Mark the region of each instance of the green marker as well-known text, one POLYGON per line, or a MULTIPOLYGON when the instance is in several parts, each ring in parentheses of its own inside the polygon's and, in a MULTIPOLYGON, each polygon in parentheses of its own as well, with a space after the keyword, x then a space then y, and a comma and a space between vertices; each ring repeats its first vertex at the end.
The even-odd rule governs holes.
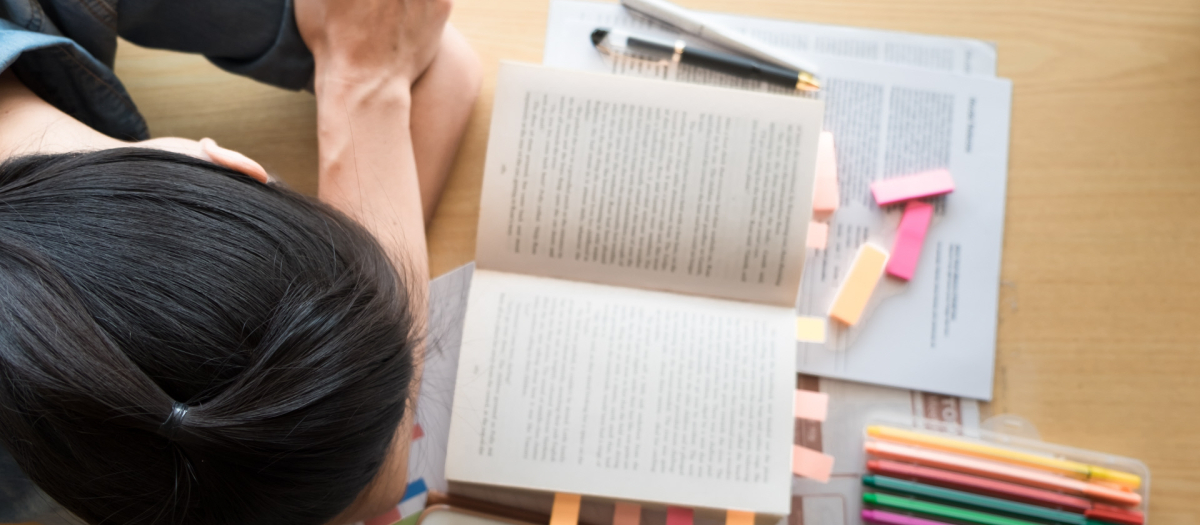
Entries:
POLYGON ((863 501, 869 504, 925 514, 935 517, 953 519, 978 525, 1040 525, 1032 522, 1004 517, 938 504, 885 494, 869 493, 863 493, 863 501))
POLYGON ((938 500, 1027 517, 1074 525, 1087 525, 1088 519, 1082 515, 1021 503, 1014 502, 994 497, 984 496, 878 475, 865 475, 862 480, 864 485, 906 494, 922 498, 938 500))

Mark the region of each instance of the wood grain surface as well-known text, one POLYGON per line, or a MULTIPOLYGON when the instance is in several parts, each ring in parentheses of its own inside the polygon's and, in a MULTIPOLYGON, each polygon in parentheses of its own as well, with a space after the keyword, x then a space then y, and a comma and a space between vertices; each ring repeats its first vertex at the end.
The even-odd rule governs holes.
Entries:
MULTIPOLYGON (((1156 524, 1200 524, 1200 7, 1199 0, 838 0, 679 0, 688 7, 789 19, 978 38, 998 44, 999 74, 1015 81, 995 396, 989 413, 1015 413, 1034 422, 1048 441, 1140 458, 1152 468, 1151 516, 1156 524)), ((213 137, 222 145, 244 151, 302 192, 315 192, 315 108, 311 95, 281 91, 223 73, 199 57, 142 49, 122 42, 116 68, 146 116, 155 136, 213 137)), ((429 231, 432 271, 437 275, 473 259, 478 203, 496 69, 500 58, 540 63, 548 0, 458 0, 451 20, 472 41, 485 63, 487 78, 447 190, 429 231)))

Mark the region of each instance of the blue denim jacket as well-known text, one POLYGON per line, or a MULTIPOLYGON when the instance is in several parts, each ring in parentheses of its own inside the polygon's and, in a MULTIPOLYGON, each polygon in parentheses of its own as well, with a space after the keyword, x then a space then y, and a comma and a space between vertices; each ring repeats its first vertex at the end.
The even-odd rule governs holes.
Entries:
MULTIPOLYGON (((143 46, 201 54, 225 70, 283 88, 296 90, 311 88, 314 61, 296 29, 291 0, 0 0, 0 70, 11 69, 26 86, 46 101, 98 131, 122 140, 141 140, 149 138, 147 126, 121 82, 112 71, 118 36, 143 46)), ((74 520, 23 475, 13 458, 0 446, 0 524, 40 520, 43 524, 70 523, 74 520)))
POLYGON ((313 71, 313 59, 299 35, 289 0, 0 0, 0 69, 12 69, 21 81, 40 97, 98 131, 122 140, 141 140, 149 138, 146 123, 112 69, 118 36, 142 46, 202 54, 222 69, 283 88, 295 90, 310 88, 313 71))

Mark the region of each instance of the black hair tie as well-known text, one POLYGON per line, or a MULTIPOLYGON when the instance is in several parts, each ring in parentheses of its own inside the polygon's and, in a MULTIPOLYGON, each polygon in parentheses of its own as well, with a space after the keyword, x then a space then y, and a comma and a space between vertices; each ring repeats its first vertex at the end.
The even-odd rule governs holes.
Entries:
POLYGON ((157 433, 165 438, 173 440, 176 433, 183 424, 186 417, 191 408, 185 404, 174 401, 171 412, 166 419, 160 426, 157 433))

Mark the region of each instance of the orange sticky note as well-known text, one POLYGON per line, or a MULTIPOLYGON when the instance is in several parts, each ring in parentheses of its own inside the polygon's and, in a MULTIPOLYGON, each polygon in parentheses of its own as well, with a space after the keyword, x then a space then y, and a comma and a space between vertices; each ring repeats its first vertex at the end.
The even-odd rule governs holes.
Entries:
POLYGON ((812 479, 827 484, 830 478, 834 462, 834 457, 817 451, 796 445, 793 451, 793 473, 799 476, 812 479))
POLYGON ((830 316, 848 325, 853 325, 858 322, 882 274, 889 255, 884 249, 870 243, 864 243, 860 248, 848 273, 839 289, 830 312, 830 316))
POLYGON ((836 153, 832 134, 828 132, 822 132, 819 136, 814 184, 813 209, 814 213, 831 213, 838 208, 840 197, 838 185, 836 153))
POLYGON ((577 525, 581 502, 581 496, 577 494, 561 493, 556 493, 554 499, 549 525, 577 525))
POLYGON ((797 340, 802 342, 815 343, 826 343, 826 318, 820 317, 797 316, 797 340))
POLYGON ((731 509, 727 511, 726 521, 726 525, 754 525, 754 512, 735 510, 731 509))
POLYGON ((385 513, 365 521, 363 525, 392 525, 402 520, 402 517, 398 508, 397 507, 393 507, 385 513))
POLYGON ((639 525, 641 513, 641 506, 638 504, 621 502, 617 502, 615 505, 613 520, 613 525, 639 525))
POLYGON ((827 241, 829 229, 828 223, 810 221, 807 232, 807 247, 817 249, 825 249, 827 245, 827 241))
POLYGON ((828 394, 806 390, 796 390, 794 400, 794 414, 795 418, 817 421, 824 421, 827 415, 829 398, 828 394))

